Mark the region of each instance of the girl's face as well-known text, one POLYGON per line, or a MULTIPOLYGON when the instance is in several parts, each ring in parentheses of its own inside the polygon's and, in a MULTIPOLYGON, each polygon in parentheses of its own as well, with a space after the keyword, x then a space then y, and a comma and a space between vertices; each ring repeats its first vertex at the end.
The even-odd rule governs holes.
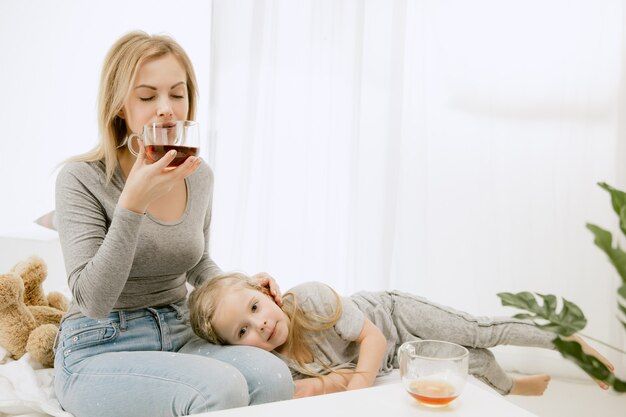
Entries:
POLYGON ((287 316, 270 296, 251 288, 236 288, 223 290, 214 313, 212 327, 217 334, 229 344, 254 346, 269 351, 275 350, 286 342, 289 330, 289 320, 287 316))
POLYGON ((154 122, 162 122, 182 120, 186 120, 189 109, 189 101, 186 82, 186 73, 183 67, 171 53, 161 57, 146 61, 139 67, 134 85, 125 101, 121 116, 125 119, 129 132, 141 134, 144 125, 154 122))

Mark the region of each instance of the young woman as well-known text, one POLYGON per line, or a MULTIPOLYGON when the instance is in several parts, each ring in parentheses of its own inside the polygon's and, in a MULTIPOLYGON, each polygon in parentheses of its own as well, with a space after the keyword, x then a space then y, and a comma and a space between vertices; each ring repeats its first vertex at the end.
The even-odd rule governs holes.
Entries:
MULTIPOLYGON (((200 159, 192 156, 175 169, 165 169, 175 156, 173 151, 154 163, 147 161, 142 143, 139 156, 133 156, 126 145, 126 138, 150 123, 193 120, 196 109, 196 80, 192 66, 184 50, 171 38, 132 32, 119 39, 111 48, 104 63, 100 84, 99 115, 100 143, 93 151, 75 158, 64 166, 57 179, 56 202, 58 229, 73 299, 69 310, 62 323, 55 356, 55 389, 62 407, 76 416, 176 416, 292 398, 293 385, 288 368, 273 355, 256 348, 215 346, 195 336, 189 324, 186 282, 196 287, 222 272, 210 257, 208 248, 213 186, 213 171, 200 159)), ((258 285, 268 285, 279 301, 278 287, 268 274, 257 274, 258 285)))
MULTIPOLYGON (((487 348, 502 344, 553 348, 552 341, 557 335, 539 329, 530 323, 508 318, 497 318, 474 317, 416 296, 395 291, 385 292, 360 292, 348 298, 339 296, 328 286, 315 282, 305 283, 295 287, 285 294, 282 310, 269 296, 267 290, 242 274, 232 273, 219 276, 195 289, 188 299, 192 326, 197 335, 213 343, 256 346, 275 353, 289 364, 296 380, 296 396, 306 396, 371 386, 376 376, 397 367, 397 347, 408 340, 427 339, 444 340, 466 346, 470 352, 469 372, 502 394, 542 395, 550 379, 549 375, 535 375, 514 379, 503 371, 487 348)), ((594 353, 612 369, 610 364, 580 339, 576 337, 586 350, 594 353)))

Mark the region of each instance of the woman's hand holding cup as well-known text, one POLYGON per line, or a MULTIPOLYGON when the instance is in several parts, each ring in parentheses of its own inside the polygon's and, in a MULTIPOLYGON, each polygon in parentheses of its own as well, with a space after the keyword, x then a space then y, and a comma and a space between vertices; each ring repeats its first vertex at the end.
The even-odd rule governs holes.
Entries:
POLYGON ((119 205, 129 210, 139 213, 145 213, 150 203, 171 191, 175 184, 195 172, 201 164, 201 160, 195 156, 190 156, 180 165, 175 168, 167 168, 177 156, 176 150, 170 150, 156 162, 150 162, 146 156, 146 151, 143 143, 139 138, 138 142, 140 150, 137 154, 135 162, 130 171, 123 190, 118 202, 119 205))

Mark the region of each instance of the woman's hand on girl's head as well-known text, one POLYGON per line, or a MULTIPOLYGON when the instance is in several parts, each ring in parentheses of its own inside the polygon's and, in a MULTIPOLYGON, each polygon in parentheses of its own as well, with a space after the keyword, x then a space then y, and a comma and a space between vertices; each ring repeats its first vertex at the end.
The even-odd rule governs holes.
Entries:
POLYGON ((125 186, 119 199, 118 204, 127 209, 139 213, 145 213, 150 203, 172 190, 176 183, 190 175, 197 170, 201 163, 200 159, 196 157, 189 157, 184 163, 177 167, 172 169, 166 170, 169 163, 173 161, 176 156, 176 151, 171 151, 166 154, 159 160, 153 163, 146 160, 145 148, 141 140, 139 140, 140 151, 128 175, 125 186))
POLYGON ((261 272, 252 276, 252 279, 256 280, 260 285, 269 289, 271 295, 274 299, 278 306, 282 306, 282 299, 280 289, 275 279, 266 272, 261 272))

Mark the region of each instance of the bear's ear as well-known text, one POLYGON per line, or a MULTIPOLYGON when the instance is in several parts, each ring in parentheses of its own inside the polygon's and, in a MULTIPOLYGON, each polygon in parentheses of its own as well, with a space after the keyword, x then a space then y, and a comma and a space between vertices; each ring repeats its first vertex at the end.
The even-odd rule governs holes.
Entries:
POLYGON ((57 309, 64 312, 67 312, 69 308, 69 301, 62 293, 55 291, 52 292, 48 293, 47 297, 48 305, 53 308, 57 309))
POLYGON ((31 256, 25 260, 17 263, 12 269, 12 272, 19 274, 23 282, 25 291, 24 294, 24 304, 31 306, 48 306, 48 302, 45 296, 42 283, 47 278, 47 266, 43 259, 37 256, 31 256))
POLYGON ((17 273, 13 272, 2 274, 0 274, 0 310, 9 307, 14 310, 16 304, 20 304, 23 302, 24 286, 22 279, 17 273))

